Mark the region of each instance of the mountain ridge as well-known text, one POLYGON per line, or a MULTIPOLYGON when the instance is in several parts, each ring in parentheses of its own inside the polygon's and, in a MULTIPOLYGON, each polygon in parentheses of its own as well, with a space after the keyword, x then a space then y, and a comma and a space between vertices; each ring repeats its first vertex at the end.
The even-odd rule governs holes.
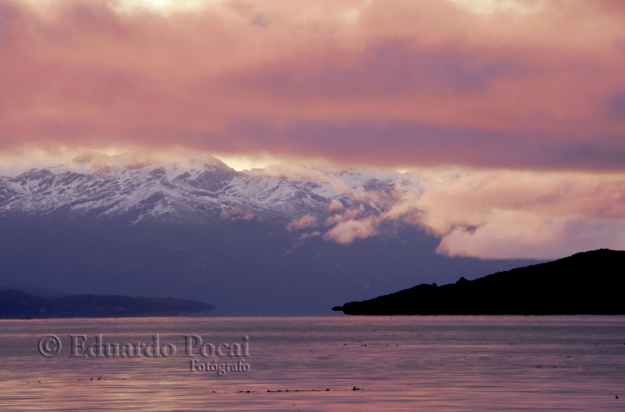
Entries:
POLYGON ((412 188, 419 185, 416 180, 396 172, 387 172, 385 176, 353 170, 325 171, 313 168, 303 169, 304 174, 289 176, 272 175, 262 170, 236 171, 214 157, 207 156, 182 162, 153 160, 141 160, 130 155, 109 156, 98 153, 86 153, 65 164, 53 167, 29 170, 14 177, 0 177, 0 214, 20 213, 39 214, 54 218, 76 214, 88 215, 100 219, 122 214, 134 215, 133 223, 154 220, 172 220, 224 218, 263 218, 289 221, 312 212, 324 217, 329 215, 328 210, 332 203, 343 209, 358 207, 369 213, 379 213, 391 204, 399 185, 412 188), (377 205, 374 199, 382 203, 377 205))

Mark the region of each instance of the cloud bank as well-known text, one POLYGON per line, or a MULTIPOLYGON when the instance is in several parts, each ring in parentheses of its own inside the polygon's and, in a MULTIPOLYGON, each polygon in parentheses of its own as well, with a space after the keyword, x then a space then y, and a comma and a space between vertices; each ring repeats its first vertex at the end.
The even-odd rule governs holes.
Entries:
POLYGON ((325 221, 324 240, 347 244, 372 236, 395 231, 397 222, 421 227, 440 238, 438 253, 454 256, 469 256, 490 259, 521 258, 554 259, 582 251, 602 248, 625 249, 625 177, 620 174, 543 173, 537 172, 448 170, 443 172, 426 171, 413 175, 423 186, 423 190, 396 191, 394 201, 380 213, 364 213, 360 209, 338 210, 325 221))
POLYGON ((511 0, 506 2, 447 0, 324 0, 314 1, 245 0, 162 2, 170 7, 149 7, 147 2, 124 0, 76 0, 44 1, 0 0, 0 151, 9 152, 24 147, 135 147, 161 149, 173 146, 236 155, 263 153, 288 157, 319 157, 336 161, 376 165, 462 165, 470 167, 545 170, 622 171, 625 167, 625 9, 620 1, 511 0))
MULTIPOLYGON (((555 257, 597 247, 625 248, 625 44, 625 2, 618 0, 335 0, 301 1, 263 0, 160 0, 0 0, 0 173, 12 173, 56 159, 82 148, 166 152, 175 150, 209 152, 244 158, 262 155, 278 159, 323 159, 341 164, 421 168, 427 187, 423 194, 404 193, 380 214, 363 214, 332 203, 333 220, 324 222, 307 218, 293 223, 291 231, 310 229, 327 240, 348 243, 383 232, 386 223, 400 221, 420 225, 441 238, 439 253, 485 257, 555 257), (452 170, 443 177, 426 168, 452 170)), ((226 210, 223 214, 249 218, 244 210, 226 210)), ((273 173, 289 173, 284 167, 273 166, 273 173)))

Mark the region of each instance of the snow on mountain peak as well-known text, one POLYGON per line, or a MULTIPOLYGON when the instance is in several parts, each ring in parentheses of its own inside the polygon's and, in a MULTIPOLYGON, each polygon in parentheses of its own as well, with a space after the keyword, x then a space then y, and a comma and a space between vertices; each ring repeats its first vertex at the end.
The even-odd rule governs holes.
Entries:
POLYGON ((95 218, 103 218, 128 215, 134 223, 156 220, 246 218, 275 219, 287 222, 310 214, 319 216, 335 213, 340 209, 357 209, 364 213, 382 213, 406 190, 420 190, 418 181, 390 169, 386 171, 326 168, 312 165, 298 166, 281 166, 238 172, 212 156, 176 159, 167 161, 130 154, 110 156, 96 152, 86 152, 59 166, 31 170, 12 178, 0 178, 0 214, 13 213, 25 213, 68 218, 87 214, 95 218))

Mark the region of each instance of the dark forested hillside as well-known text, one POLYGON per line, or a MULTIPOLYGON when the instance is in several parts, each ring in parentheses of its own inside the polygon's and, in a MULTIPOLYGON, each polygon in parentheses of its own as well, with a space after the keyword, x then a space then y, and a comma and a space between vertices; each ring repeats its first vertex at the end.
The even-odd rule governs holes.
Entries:
POLYGON ((578 254, 551 262, 534 265, 497 273, 470 281, 462 278, 454 284, 439 286, 435 284, 423 284, 391 294, 360 302, 353 302, 334 307, 334 311, 342 311, 346 314, 358 315, 526 315, 625 314, 625 300, 623 296, 625 288, 625 252, 602 249, 578 254))

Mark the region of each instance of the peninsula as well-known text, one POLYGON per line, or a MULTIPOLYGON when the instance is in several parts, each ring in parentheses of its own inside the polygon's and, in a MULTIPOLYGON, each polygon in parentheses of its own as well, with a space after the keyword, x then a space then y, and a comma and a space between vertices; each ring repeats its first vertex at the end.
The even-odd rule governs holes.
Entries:
POLYGON ((601 249, 577 254, 558 260, 497 273, 470 281, 462 277, 456 283, 439 286, 435 284, 422 284, 415 287, 361 302, 352 302, 333 307, 333 311, 341 311, 349 315, 583 315, 625 315, 625 251, 601 249))

